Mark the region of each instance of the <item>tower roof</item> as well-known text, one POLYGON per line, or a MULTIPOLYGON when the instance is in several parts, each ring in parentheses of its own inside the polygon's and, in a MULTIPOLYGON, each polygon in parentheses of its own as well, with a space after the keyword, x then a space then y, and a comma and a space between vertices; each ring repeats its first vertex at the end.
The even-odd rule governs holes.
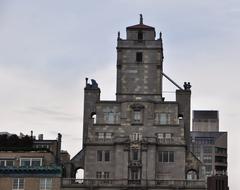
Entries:
POLYGON ((138 29, 149 30, 154 30, 155 28, 154 27, 143 24, 143 18, 141 13, 140 15, 140 20, 139 24, 131 26, 129 26, 128 25, 127 30, 134 30, 138 29))

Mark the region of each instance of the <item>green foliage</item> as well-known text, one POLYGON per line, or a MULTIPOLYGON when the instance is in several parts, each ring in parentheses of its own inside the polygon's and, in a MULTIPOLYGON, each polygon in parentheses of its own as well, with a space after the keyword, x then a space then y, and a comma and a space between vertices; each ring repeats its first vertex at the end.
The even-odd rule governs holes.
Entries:
POLYGON ((29 148, 33 146, 33 139, 29 136, 27 135, 20 138, 16 135, 11 135, 9 136, 5 134, 1 135, 0 136, 0 149, 4 149, 13 147, 17 148, 24 147, 29 148))

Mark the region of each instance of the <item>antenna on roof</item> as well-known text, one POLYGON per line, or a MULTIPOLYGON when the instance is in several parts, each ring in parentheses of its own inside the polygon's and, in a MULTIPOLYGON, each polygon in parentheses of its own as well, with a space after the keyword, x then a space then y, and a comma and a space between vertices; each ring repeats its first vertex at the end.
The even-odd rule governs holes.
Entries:
POLYGON ((140 24, 143 24, 143 17, 141 13, 140 16, 140 24))

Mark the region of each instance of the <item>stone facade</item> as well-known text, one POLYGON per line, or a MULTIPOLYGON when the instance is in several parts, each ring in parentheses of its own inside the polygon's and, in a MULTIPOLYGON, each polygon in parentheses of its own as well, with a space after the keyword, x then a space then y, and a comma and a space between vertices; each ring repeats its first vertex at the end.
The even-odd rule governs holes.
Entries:
POLYGON ((203 178, 201 162, 193 155, 189 152, 190 138, 190 115, 191 97, 190 84, 184 84, 188 87, 178 89, 176 92, 176 101, 166 101, 162 95, 163 50, 161 34, 156 40, 155 28, 145 25, 141 16, 139 24, 133 26, 127 27, 127 39, 122 39, 118 33, 117 48, 117 78, 116 101, 100 101, 100 89, 94 79, 90 84, 86 78, 84 101, 83 148, 71 161, 66 167, 67 171, 62 188, 66 190, 74 188, 83 189, 93 187, 97 189, 143 188, 174 189, 178 188, 185 189, 205 189, 205 182, 200 180, 203 178), (75 171, 80 168, 84 170, 84 179, 80 181, 69 179, 75 177, 75 171), (189 172, 194 172, 197 176, 195 180, 187 181, 186 179, 189 172))

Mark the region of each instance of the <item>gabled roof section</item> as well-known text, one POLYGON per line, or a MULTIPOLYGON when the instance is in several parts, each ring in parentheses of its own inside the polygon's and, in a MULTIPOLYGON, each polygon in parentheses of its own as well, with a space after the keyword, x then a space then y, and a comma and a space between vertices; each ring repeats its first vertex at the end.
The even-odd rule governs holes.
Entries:
POLYGON ((153 27, 146 25, 142 24, 138 24, 136 25, 135 25, 127 27, 127 30, 143 29, 146 30, 154 30, 154 27, 153 27))
POLYGON ((141 13, 140 15, 140 20, 139 24, 127 27, 127 30, 134 30, 138 29, 149 30, 154 30, 155 28, 154 27, 143 24, 143 17, 141 13))

